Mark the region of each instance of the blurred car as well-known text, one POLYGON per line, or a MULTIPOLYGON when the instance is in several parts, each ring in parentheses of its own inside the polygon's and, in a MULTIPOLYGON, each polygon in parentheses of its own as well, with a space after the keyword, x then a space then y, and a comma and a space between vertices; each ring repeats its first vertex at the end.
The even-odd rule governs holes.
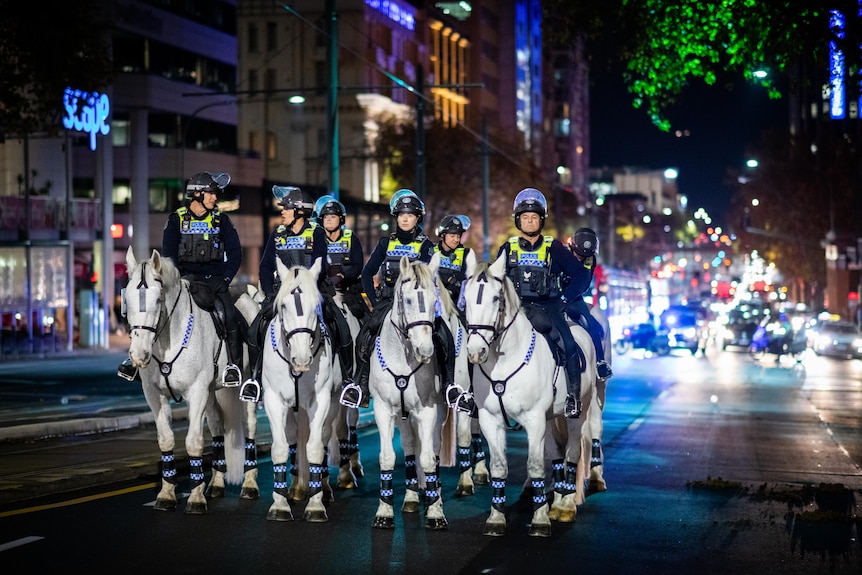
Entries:
POLYGON ((667 331, 668 345, 671 349, 689 349, 693 355, 700 349, 705 349, 706 341, 706 321, 698 311, 687 306, 671 306, 661 314, 661 327, 667 331))
POLYGON ((818 355, 851 358, 862 358, 862 337, 858 328, 854 323, 845 321, 819 322, 810 338, 812 350, 818 355))
POLYGON ((743 302, 728 311, 721 321, 722 327, 717 338, 717 342, 723 350, 731 346, 736 346, 748 348, 751 344, 753 335, 762 318, 768 316, 770 312, 769 308, 759 303, 753 303, 743 302))

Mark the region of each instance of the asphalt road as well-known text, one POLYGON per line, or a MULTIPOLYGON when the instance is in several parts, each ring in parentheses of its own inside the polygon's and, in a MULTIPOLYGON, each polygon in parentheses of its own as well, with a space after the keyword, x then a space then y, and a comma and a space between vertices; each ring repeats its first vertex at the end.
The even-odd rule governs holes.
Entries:
MULTIPOLYGON (((454 498, 455 470, 442 469, 444 507, 450 528, 440 533, 425 530, 420 516, 397 514, 393 532, 370 528, 377 502, 377 436, 372 426, 364 429, 359 440, 367 476, 355 491, 337 491, 326 524, 266 522, 265 515, 271 502, 272 468, 266 452, 266 422, 261 433, 260 501, 240 501, 234 489, 225 499, 211 501, 209 514, 202 517, 152 511, 158 455, 153 432, 129 383, 105 380, 104 369, 71 357, 63 367, 31 366, 12 374, 9 366, 0 366, 0 429, 8 435, 28 424, 51 428, 64 408, 68 421, 121 420, 116 410, 123 406, 140 424, 123 430, 86 436, 0 442, 0 559, 11 565, 38 565, 40 570, 88 567, 91 571, 166 572, 301 570, 311 573, 474 573, 571 572, 707 574, 746 573, 768 574, 859 573, 862 566, 856 499, 862 491, 858 429, 862 405, 862 361, 839 362, 814 358, 806 361, 804 375, 791 364, 754 363, 744 354, 710 349, 706 357, 640 358, 637 353, 615 358, 615 377, 610 380, 603 439, 608 491, 589 495, 574 524, 556 524, 549 540, 526 537, 529 509, 517 501, 524 475, 524 432, 510 432, 509 533, 500 539, 480 535, 490 507, 490 487, 479 487, 474 497, 454 498), (34 405, 35 380, 46 382, 42 406, 34 405)), ((396 469, 396 503, 400 503, 403 470, 396 469)), ((293 511, 301 518, 302 502, 293 511)))

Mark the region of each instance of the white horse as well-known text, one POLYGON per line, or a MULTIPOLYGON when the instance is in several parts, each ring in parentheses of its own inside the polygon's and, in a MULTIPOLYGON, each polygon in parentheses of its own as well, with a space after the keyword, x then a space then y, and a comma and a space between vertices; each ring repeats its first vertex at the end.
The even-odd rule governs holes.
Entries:
POLYGON ((400 262, 400 274, 395 286, 392 307, 385 317, 371 358, 369 384, 373 400, 374 415, 380 438, 380 499, 373 527, 390 529, 394 527, 393 499, 393 475, 396 456, 393 444, 396 420, 411 418, 415 424, 415 438, 419 447, 419 464, 425 477, 426 529, 446 529, 448 524, 444 514, 439 488, 435 447, 439 442, 442 421, 439 416, 445 409, 436 372, 432 332, 438 298, 433 278, 437 269, 420 262, 411 262, 403 256, 400 262))
MULTIPOLYGON (((489 445, 491 482, 493 488, 491 513, 485 523, 484 535, 503 535, 506 529, 505 504, 505 485, 509 470, 506 455, 506 431, 512 418, 525 429, 528 440, 527 472, 532 490, 533 513, 529 532, 531 536, 551 536, 551 524, 545 490, 544 454, 547 418, 562 414, 566 399, 564 370, 557 366, 551 349, 544 337, 536 332, 520 307, 520 299, 505 272, 506 260, 502 255, 493 265, 483 262, 468 270, 468 280, 464 291, 469 333, 467 348, 469 360, 477 365, 474 374, 474 395, 479 411, 480 427, 489 445)), ((581 393, 584 410, 580 420, 566 420, 570 439, 568 461, 580 461, 584 452, 581 439, 595 393, 595 356, 588 333, 578 326, 572 330, 584 354, 581 393)), ((581 475, 586 465, 577 467, 581 475)))
MULTIPOLYGON (((603 475, 604 465, 603 452, 601 440, 603 433, 603 413, 606 397, 607 379, 597 378, 596 383, 596 397, 598 409, 591 409, 589 418, 590 434, 592 439, 590 463, 589 484, 590 493, 607 491, 607 485, 603 475)), ((603 337, 602 341, 605 361, 612 366, 612 344, 608 319, 605 313, 598 306, 593 305, 590 311, 591 315, 598 321, 603 330, 603 337)))
POLYGON ((154 250, 149 259, 138 262, 130 246, 126 257, 129 279, 123 300, 131 329, 130 358, 139 371, 146 400, 154 415, 162 461, 162 481, 154 509, 175 510, 177 506, 176 488, 177 480, 174 456, 175 438, 172 426, 171 400, 187 402, 189 423, 185 444, 190 466, 191 490, 185 513, 202 514, 208 511, 206 496, 219 497, 224 495, 225 480, 233 485, 242 482, 242 498, 253 499, 258 497, 256 457, 253 464, 243 469, 243 438, 253 446, 256 423, 254 410, 244 409, 234 389, 217 389, 217 377, 227 364, 227 352, 217 333, 209 314, 195 303, 186 280, 182 280, 174 263, 154 250), (213 470, 211 482, 205 494, 203 466, 203 424, 205 414, 213 441, 213 470))
POLYGON ((324 492, 331 497, 324 446, 328 443, 336 410, 333 406, 337 399, 333 382, 340 379, 340 369, 324 327, 317 281, 322 265, 319 258, 309 270, 299 266, 288 269, 278 259, 276 268, 282 284, 274 301, 276 316, 270 321, 263 353, 262 385, 264 406, 270 422, 273 441, 271 453, 274 473, 273 503, 267 513, 267 520, 284 521, 293 520, 287 481, 289 452, 287 429, 289 423, 296 424, 300 439, 297 449, 304 450, 303 460, 308 462, 308 499, 303 518, 311 523, 328 521, 324 500, 324 492))

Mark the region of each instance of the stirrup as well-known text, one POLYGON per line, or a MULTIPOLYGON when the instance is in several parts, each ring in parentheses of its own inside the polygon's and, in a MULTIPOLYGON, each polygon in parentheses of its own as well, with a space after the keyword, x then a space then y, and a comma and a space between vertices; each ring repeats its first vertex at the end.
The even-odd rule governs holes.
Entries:
POLYGON ((578 419, 580 416, 582 411, 582 407, 580 399, 576 399, 571 395, 567 395, 565 409, 564 414, 566 418, 574 419, 578 419))
POLYGON ((462 387, 454 383, 447 385, 445 395, 448 407, 455 408, 459 398, 465 392, 462 387))
POLYGON ((598 377, 602 379, 606 379, 610 378, 613 374, 611 367, 605 360, 597 362, 597 373, 598 377))
POLYGON ((239 368, 234 364, 228 364, 225 369, 222 375, 222 387, 237 387, 240 383, 241 373, 239 368))
POLYGON ((367 391, 363 390, 361 386, 350 379, 346 379, 339 400, 340 403, 346 407, 356 409, 369 406, 369 400, 367 391))
POLYGON ((134 366, 130 358, 126 358, 120 365, 117 372, 118 376, 129 381, 141 381, 138 368, 134 366))
POLYGON ((250 378, 243 383, 239 393, 239 398, 245 402, 257 403, 261 397, 261 388, 259 382, 252 378, 250 378))

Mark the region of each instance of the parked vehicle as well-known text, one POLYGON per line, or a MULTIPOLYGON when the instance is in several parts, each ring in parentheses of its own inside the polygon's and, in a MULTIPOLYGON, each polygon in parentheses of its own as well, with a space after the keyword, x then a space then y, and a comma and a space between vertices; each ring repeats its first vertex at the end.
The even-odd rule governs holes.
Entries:
POLYGON ((717 342, 723 350, 733 346, 748 348, 751 344, 754 333, 763 317, 770 313, 769 308, 763 304, 744 302, 728 311, 721 321, 722 326, 717 337, 717 342))
POLYGON ((862 358, 862 337, 856 325, 852 322, 840 321, 832 321, 830 322, 822 322, 817 325, 816 331, 811 338, 811 348, 818 355, 848 358, 862 358))
POLYGON ((614 350, 618 355, 623 355, 632 349, 643 349, 662 356, 667 355, 670 351, 668 344, 667 335, 666 331, 658 331, 652 323, 643 323, 631 326, 628 326, 623 329, 623 337, 614 342, 614 350))

